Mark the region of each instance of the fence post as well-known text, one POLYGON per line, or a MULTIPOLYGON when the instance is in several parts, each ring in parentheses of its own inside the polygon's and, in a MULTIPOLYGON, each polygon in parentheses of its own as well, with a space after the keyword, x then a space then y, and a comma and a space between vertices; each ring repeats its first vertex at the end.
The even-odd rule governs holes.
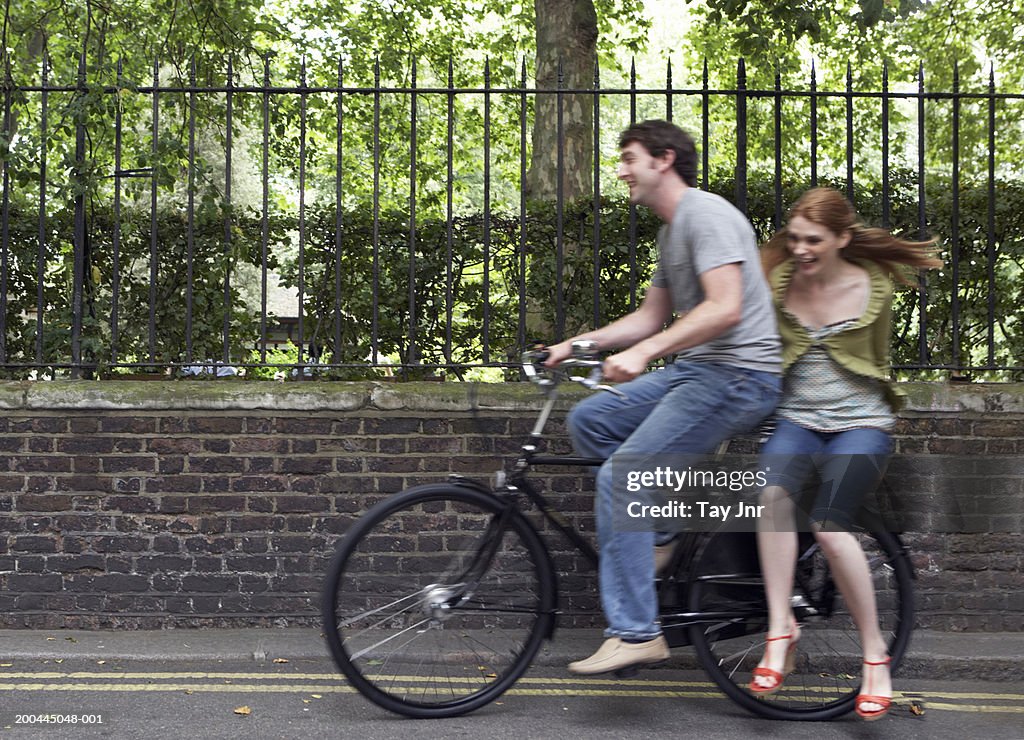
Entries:
POLYGON ((261 111, 262 115, 261 164, 261 238, 260 261, 261 283, 260 340, 260 361, 266 363, 267 357, 268 329, 267 315, 268 301, 268 266, 269 256, 268 252, 270 219, 269 214, 269 200, 270 196, 269 179, 270 100, 270 99, 270 55, 263 58, 263 86, 261 111))
POLYGON ((8 260, 10 208, 10 176, 8 160, 12 122, 11 112, 13 83, 10 72, 9 59, 4 51, 3 56, 4 77, 3 84, 4 90, 3 101, 3 139, 5 143, 5 150, 0 158, 0 169, 2 173, 2 206, 0 206, 0 362, 7 362, 6 344, 7 324, 8 260))
MULTIPOLYGON (((417 215, 416 211, 417 181, 416 165, 418 153, 417 129, 418 105, 417 80, 417 58, 411 57, 410 131, 409 207, 409 254, 408 277, 409 281, 408 296, 409 324, 407 362, 411 366, 419 363, 417 329, 416 260, 417 238, 417 215)), ((489 178, 485 175, 485 220, 484 247, 485 251, 484 278, 485 303, 484 308, 484 355, 486 359, 488 350, 487 335, 488 308, 486 298, 488 287, 488 268, 486 254, 490 237, 489 226, 489 178)), ((485 153, 485 174, 489 166, 489 134, 488 127, 489 97, 486 102, 484 146, 485 153)), ((489 86, 489 60, 485 65, 485 86, 489 86)))
POLYGON ((150 186, 150 264, 148 328, 148 357, 151 364, 156 362, 156 303, 159 268, 158 215, 159 159, 159 58, 155 56, 153 64, 153 91, 151 124, 152 128, 151 154, 152 160, 152 168, 150 186))
MULTIPOLYGON (((87 230, 85 210, 85 192, 86 188, 85 163, 86 130, 84 121, 85 115, 84 108, 79 107, 75 114, 75 166, 73 174, 75 199, 73 249, 71 361, 71 378, 80 378, 82 361, 81 348, 83 317, 84 286, 87 256, 87 230)), ((78 102, 83 104, 86 94, 86 58, 84 50, 80 56, 77 82, 78 102)))
POLYGON ((702 163, 701 188, 705 191, 709 190, 709 118, 710 113, 709 72, 708 60, 705 58, 703 63, 702 80, 701 112, 702 120, 702 163))
POLYGON ((853 109, 852 65, 848 60, 846 74, 846 137, 847 197, 851 204, 855 204, 854 179, 854 146, 853 109))
POLYGON ((193 360, 194 284, 195 248, 195 205, 196 183, 196 129, 197 67, 194 53, 189 66, 188 109, 188 174, 186 266, 186 307, 185 330, 186 363, 191 364, 193 360))
MULTIPOLYGON (((925 175, 925 152, 926 144, 925 131, 925 90, 923 61, 920 60, 918 74, 918 219, 919 239, 926 240, 927 234, 925 175)), ((927 328, 928 280, 927 273, 923 270, 919 270, 919 340, 918 344, 919 364, 923 365, 927 364, 927 328)))
POLYGON ((890 104, 888 74, 888 62, 883 62, 882 74, 881 121, 882 129, 881 144, 882 156, 881 160, 882 192, 882 228, 890 229, 890 216, 891 210, 890 195, 889 144, 889 124, 890 104))
MULTIPOLYGON (((629 205, 629 254, 630 276, 630 312, 635 311, 637 304, 638 287, 637 242, 638 222, 637 205, 631 201, 629 205)), ((637 110, 637 80, 635 58, 631 61, 629 90, 630 114, 629 121, 630 125, 636 122, 637 110)), ((706 137, 703 147, 706 153, 706 137)))
MULTIPOLYGON (((39 189, 38 227, 36 269, 36 314, 35 327, 36 331, 35 360, 38 365, 42 365, 44 350, 44 324, 46 253, 47 233, 47 201, 46 197, 48 172, 47 151, 47 143, 49 134, 48 117, 49 55, 44 47, 41 69, 41 97, 39 189)), ((6 313, 6 282, 3 287, 4 295, 4 313, 6 313)), ((43 374, 41 366, 37 372, 43 374)))
POLYGON ((234 103, 233 98, 233 57, 229 56, 227 68, 227 84, 225 116, 226 120, 224 202, 224 261, 225 269, 223 293, 224 299, 224 314, 222 326, 222 362, 226 365, 231 362, 230 332, 232 312, 232 236, 233 214, 232 190, 233 130, 234 103))
POLYGON ((737 73, 737 95, 736 99, 737 117, 736 125, 737 137, 736 187, 736 207, 746 215, 748 210, 747 199, 747 104, 745 60, 741 57, 738 62, 737 73))
POLYGON ((307 234, 306 209, 307 115, 308 97, 306 60, 304 55, 300 63, 299 124, 299 159, 298 220, 298 268, 297 287, 298 295, 297 302, 298 324, 297 359, 298 380, 305 380, 307 376, 305 371, 306 357, 305 314, 306 292, 306 252, 307 234))
POLYGON ((817 92, 816 66, 812 59, 810 87, 810 132, 811 144, 810 157, 811 179, 811 187, 817 187, 818 181, 817 162, 818 156, 817 151, 818 145, 817 130, 817 107, 818 103, 817 92))
POLYGON ((960 112, 961 104, 959 86, 959 63, 954 62, 953 78, 952 119, 952 181, 951 226, 950 239, 952 271, 951 320, 952 344, 952 362, 955 376, 960 374, 962 365, 961 352, 959 284, 960 278, 959 230, 960 213, 960 112))
MULTIPOLYGON (((527 195, 525 185, 527 178, 527 114, 528 108, 527 85, 527 67, 525 56, 521 61, 519 115, 519 163, 520 179, 518 264, 518 346, 525 349, 526 345, 526 334, 527 302, 526 293, 527 271, 527 195)), ((449 256, 447 301, 446 358, 451 362, 451 321, 452 317, 451 268, 451 242, 449 237, 449 256)), ((450 232, 452 213, 451 183, 452 179, 452 149, 449 145, 448 162, 448 219, 450 232)), ((452 62, 449 58, 449 90, 453 89, 452 62)), ((449 144, 451 141, 452 123, 451 102, 449 102, 449 144)))
POLYGON ((343 203, 342 192, 344 173, 344 137, 343 126, 344 104, 343 88, 344 76, 344 58, 339 56, 337 75, 336 126, 335 215, 334 266, 334 286, 335 290, 333 312, 333 345, 332 362, 338 364, 342 362, 342 272, 343 267, 342 256, 344 242, 343 203))
POLYGON ((995 152, 996 148, 995 129, 996 122, 995 111, 996 89, 994 75, 994 62, 990 62, 990 72, 988 90, 988 187, 986 237, 987 282, 988 292, 987 299, 987 363, 990 368, 995 365, 995 212, 995 152))
POLYGON ((594 71, 593 130, 593 243, 593 323, 595 327, 602 326, 600 304, 602 262, 601 257, 601 193, 600 158, 600 62, 595 60, 594 71))
POLYGON ((121 200, 122 196, 121 179, 124 175, 122 157, 123 140, 122 121, 122 107, 120 98, 124 90, 123 66, 121 57, 117 62, 117 81, 116 86, 118 99, 115 114, 115 150, 114 173, 114 209, 111 274, 110 278, 112 288, 110 316, 111 344, 109 356, 112 364, 117 363, 119 358, 118 348, 119 340, 119 313, 121 270, 120 252, 121 248, 121 200))
POLYGON ((774 230, 778 230, 781 226, 783 218, 782 189, 782 97, 781 74, 777 66, 775 76, 774 103, 774 166, 775 170, 774 183, 774 203, 772 224, 774 230))

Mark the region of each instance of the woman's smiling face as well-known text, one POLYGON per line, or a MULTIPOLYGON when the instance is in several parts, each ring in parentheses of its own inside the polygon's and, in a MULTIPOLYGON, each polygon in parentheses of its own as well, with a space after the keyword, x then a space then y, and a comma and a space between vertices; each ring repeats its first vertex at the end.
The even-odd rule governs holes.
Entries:
POLYGON ((804 217, 797 215, 792 218, 787 226, 787 248, 801 273, 809 275, 817 274, 834 266, 841 258, 840 251, 850 242, 850 232, 837 234, 824 225, 815 223, 804 217))

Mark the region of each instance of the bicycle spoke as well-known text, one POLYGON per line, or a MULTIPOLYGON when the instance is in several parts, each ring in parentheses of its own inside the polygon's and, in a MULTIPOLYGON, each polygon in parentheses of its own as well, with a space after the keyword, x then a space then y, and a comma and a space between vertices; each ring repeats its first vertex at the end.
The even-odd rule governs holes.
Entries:
POLYGON ((430 619, 425 619, 412 625, 407 628, 389 636, 351 655, 351 660, 357 660, 379 646, 386 644, 399 637, 411 631, 415 630, 423 624, 429 624, 430 619))

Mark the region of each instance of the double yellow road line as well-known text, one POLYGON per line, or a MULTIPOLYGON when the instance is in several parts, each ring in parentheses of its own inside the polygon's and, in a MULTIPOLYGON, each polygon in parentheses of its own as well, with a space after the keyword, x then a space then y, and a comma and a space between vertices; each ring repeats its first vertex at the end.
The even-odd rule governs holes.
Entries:
MULTIPOLYGON (((150 692, 346 694, 355 692, 339 675, 330 673, 179 672, 0 671, 0 692, 150 692)), ((626 683, 616 679, 588 678, 551 678, 528 676, 520 679, 507 695, 550 697, 598 697, 727 699, 714 684, 704 681, 653 680, 632 680, 626 683)), ((1004 693, 931 691, 922 692, 899 691, 894 696, 895 703, 908 705, 913 702, 929 711, 945 711, 1024 714, 1024 694, 1004 693)), ((415 685, 424 679, 413 676, 400 676, 395 678, 398 683, 415 685)), ((453 684, 477 682, 478 678, 445 678, 453 684)))

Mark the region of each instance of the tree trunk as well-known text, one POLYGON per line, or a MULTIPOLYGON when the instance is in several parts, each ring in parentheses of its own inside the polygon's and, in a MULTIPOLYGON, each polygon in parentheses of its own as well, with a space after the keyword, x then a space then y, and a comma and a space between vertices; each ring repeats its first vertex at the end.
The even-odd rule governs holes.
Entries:
MULTIPOLYGON (((557 197, 559 144, 558 101, 562 106, 561 136, 564 140, 563 169, 563 196, 566 202, 593 195, 593 96, 589 94, 541 94, 536 97, 532 144, 532 157, 526 185, 528 197, 541 200, 553 200, 557 197)), ((597 16, 593 0, 535 0, 537 53, 536 60, 536 84, 539 89, 557 89, 561 64, 563 89, 593 89, 596 64, 597 16)))

